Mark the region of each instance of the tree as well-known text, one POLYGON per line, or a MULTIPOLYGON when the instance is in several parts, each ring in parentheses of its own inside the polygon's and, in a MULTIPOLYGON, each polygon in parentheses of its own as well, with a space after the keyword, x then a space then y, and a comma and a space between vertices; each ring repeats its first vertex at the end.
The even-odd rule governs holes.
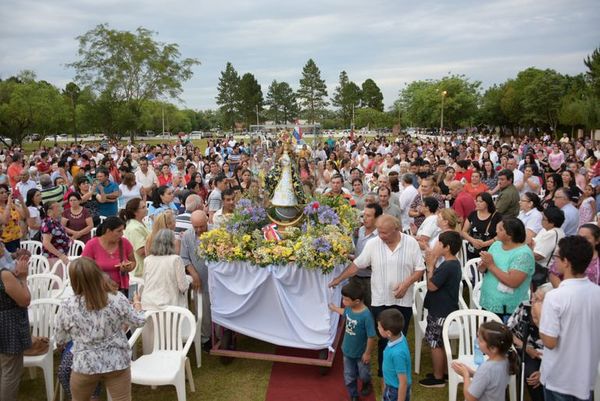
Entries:
POLYGON ((293 90, 287 82, 277 82, 275 79, 268 88, 266 103, 269 107, 269 112, 270 118, 274 120, 277 123, 286 123, 290 121, 299 114, 299 109, 296 101, 296 97, 293 90))
POLYGON ((219 79, 218 92, 216 100, 222 115, 223 120, 222 122, 224 127, 230 128, 233 130, 235 127, 235 121, 240 109, 240 97, 239 93, 240 79, 239 75, 230 62, 228 62, 224 71, 221 72, 221 76, 219 79))
MULTIPOLYGON (((167 44, 155 41, 153 37, 155 33, 140 26, 135 32, 112 30, 107 24, 100 24, 93 29, 78 37, 80 60, 67 65, 76 69, 76 80, 81 83, 90 85, 106 101, 110 101, 128 116, 121 121, 130 132, 132 142, 134 132, 137 128, 142 107, 145 102, 163 97, 178 98, 182 91, 182 83, 193 77, 192 67, 200 63, 197 59, 190 58, 180 59, 179 45, 173 43, 167 44)), ((115 135, 115 131, 107 133, 115 135)))
POLYGON ((77 117, 76 113, 77 103, 81 90, 74 82, 69 82, 65 87, 63 91, 63 95, 66 101, 69 106, 71 113, 72 134, 74 137, 75 142, 77 142, 77 117))
POLYGON ((243 75, 239 85, 240 111, 247 128, 254 122, 256 122, 256 115, 262 110, 263 98, 262 90, 260 85, 252 73, 247 73, 243 75))
POLYGON ((314 123, 319 111, 328 105, 325 99, 327 96, 327 90, 325 82, 321 77, 319 69, 313 60, 309 59, 303 69, 302 77, 300 80, 300 87, 297 93, 304 111, 305 111, 308 119, 310 123, 314 123))
POLYGON ((509 120, 502 108, 501 102, 505 93, 505 85, 494 85, 487 89, 482 98, 478 116, 478 120, 483 124, 501 127, 509 125, 509 120))
POLYGON ((586 73, 586 76, 588 80, 593 94, 598 98, 600 98, 600 48, 596 48, 591 55, 589 55, 584 59, 584 63, 588 70, 586 73))
POLYGON ((423 127, 438 127, 441 121, 442 96, 444 100, 444 126, 452 128, 470 125, 474 122, 478 110, 480 81, 473 82, 461 75, 446 76, 440 80, 413 81, 401 91, 399 103, 401 110, 411 124, 423 127))
POLYGON ((350 125, 353 109, 358 107, 360 105, 361 97, 361 89, 353 82, 349 81, 346 71, 341 71, 339 78, 339 84, 336 88, 332 100, 332 105, 339 108, 339 112, 343 122, 346 127, 350 125))
POLYGON ((0 82, 0 125, 2 132, 16 144, 20 145, 27 134, 38 131, 42 136, 58 132, 64 125, 67 119, 67 110, 66 105, 58 89, 45 81, 35 81, 35 74, 31 71, 25 71, 18 76, 0 82))
POLYGON ((385 128, 389 128, 393 126, 396 121, 395 113, 388 113, 373 109, 369 108, 361 108, 356 111, 356 126, 361 128, 366 127, 370 129, 385 128))
POLYGON ((363 82, 362 87, 362 106, 365 107, 374 109, 383 112, 384 108, 383 99, 383 95, 380 89, 377 85, 374 80, 368 79, 363 82))

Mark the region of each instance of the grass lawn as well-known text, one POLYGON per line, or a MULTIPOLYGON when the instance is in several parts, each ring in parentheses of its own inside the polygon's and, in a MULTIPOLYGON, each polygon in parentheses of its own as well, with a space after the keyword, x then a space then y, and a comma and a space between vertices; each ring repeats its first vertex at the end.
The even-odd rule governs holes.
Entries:
MULTIPOLYGON (((191 359, 196 392, 192 393, 187 385, 187 400, 192 401, 261 401, 265 399, 272 366, 272 362, 244 359, 234 359, 230 365, 223 365, 218 357, 202 353, 202 368, 196 368, 193 350, 189 355, 191 359)), ((412 400, 443 401, 448 399, 448 388, 436 389, 427 389, 419 386, 418 381, 424 377, 426 373, 431 372, 431 361, 429 348, 425 344, 422 349, 421 364, 421 374, 418 376, 413 373, 412 400)), ((35 380, 31 378, 26 368, 22 380, 18 399, 22 401, 39 401, 45 399, 45 393, 42 372, 38 368, 35 380)), ((177 400, 174 386, 161 386, 154 390, 149 387, 134 385, 132 391, 132 400, 155 401, 177 400)), ((239 343, 240 349, 250 350, 262 352, 271 352, 275 349, 272 345, 241 336, 239 343)), ((414 330, 411 325, 408 338, 413 362, 414 362, 414 330)), ((381 385, 379 380, 375 378, 375 388, 377 396, 377 400, 381 400, 381 385)), ((372 359, 372 372, 376 373, 376 350, 372 359)), ((54 360, 58 363, 58 355, 54 360)))

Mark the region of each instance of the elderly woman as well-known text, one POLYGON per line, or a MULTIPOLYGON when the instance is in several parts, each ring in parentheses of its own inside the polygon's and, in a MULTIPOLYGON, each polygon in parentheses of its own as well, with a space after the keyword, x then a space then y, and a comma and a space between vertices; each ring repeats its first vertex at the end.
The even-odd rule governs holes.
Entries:
MULTIPOLYGON (((28 256, 22 255, 17 260, 14 267, 14 271, 9 270, 8 266, 4 263, 0 266, 0 400, 5 401, 16 401, 23 368, 23 352, 31 346, 31 339, 27 309, 31 300, 31 296, 26 282, 28 273, 28 256)), ((4 254, 8 251, 0 243, 0 253, 4 254)), ((0 255, 4 261, 4 255, 0 255)))
POLYGON ((532 240, 542 228, 542 217, 540 201, 539 197, 534 192, 526 192, 520 196, 519 206, 520 204, 520 212, 517 218, 522 221, 526 229, 527 238, 526 242, 529 246, 532 240))
POLYGON ((58 258, 66 265, 68 263, 68 254, 71 243, 71 240, 61 221, 63 209, 60 203, 54 202, 49 202, 44 205, 46 216, 42 222, 40 230, 42 238, 43 250, 43 255, 49 258, 51 267, 58 258))
POLYGON ((73 340, 73 363, 70 383, 73 400, 89 400, 99 382, 103 380, 113 400, 127 401, 131 400, 131 378, 130 374, 131 352, 123 326, 134 328, 142 326, 145 321, 138 295, 134 296, 133 308, 127 298, 112 287, 110 282, 92 259, 83 257, 72 262, 69 268, 69 274, 74 294, 63 302, 56 317, 55 337, 57 344, 66 344, 69 340, 73 340))
POLYGON ((92 258, 98 266, 103 272, 107 273, 109 277, 118 287, 121 292, 128 296, 129 281, 129 277, 128 273, 134 270, 136 266, 133 248, 131 244, 123 235, 125 224, 121 219, 115 216, 110 216, 98 227, 97 236, 86 243, 83 251, 82 256, 92 258))
POLYGON ((494 243, 496 235, 496 228, 502 217, 496 210, 492 197, 489 193, 484 192, 477 195, 475 200, 476 210, 471 213, 465 221, 462 230, 462 237, 468 241, 467 250, 467 259, 479 257, 480 251, 485 250, 494 243))
MULTIPOLYGON (((525 375, 528 392, 532 401, 544 401, 543 387, 540 382, 540 370, 543 346, 539 333, 538 328, 540 317, 541 307, 546 293, 553 288, 550 284, 546 283, 535 291, 531 299, 531 319, 528 326, 527 339, 525 358, 525 375)), ((523 324, 527 314, 523 301, 508 320, 507 327, 513 332, 513 340, 517 348, 522 349, 524 332, 522 332, 523 324)))
POLYGON ((480 303, 483 308, 495 313, 505 322, 521 302, 527 299, 529 286, 535 267, 533 252, 525 243, 526 233, 525 227, 521 221, 515 218, 504 217, 497 227, 497 241, 493 243, 487 252, 480 252, 481 262, 478 269, 484 273, 482 282, 480 303))
POLYGON ((152 245, 147 256, 145 257, 143 273, 144 281, 144 289, 142 299, 142 304, 145 310, 156 309, 171 305, 184 307, 188 306, 185 293, 190 285, 186 278, 185 267, 183 261, 175 249, 175 237, 173 231, 168 229, 160 229, 152 239, 152 245))
MULTIPOLYGON (((590 281, 600 286, 600 259, 599 255, 600 243, 600 229, 597 225, 590 223, 581 226, 577 234, 588 240, 593 248, 593 256, 591 261, 585 271, 585 274, 590 281)), ((549 279, 555 289, 558 286, 564 277, 559 271, 555 263, 551 263, 549 271, 549 279)))

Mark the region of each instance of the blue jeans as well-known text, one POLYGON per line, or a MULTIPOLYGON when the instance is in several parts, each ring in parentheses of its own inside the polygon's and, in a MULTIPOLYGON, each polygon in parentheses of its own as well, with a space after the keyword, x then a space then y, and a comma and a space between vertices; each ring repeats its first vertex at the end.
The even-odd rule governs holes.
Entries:
POLYGON ((560 393, 544 388, 544 393, 545 401, 590 401, 592 400, 592 396, 591 391, 589 397, 585 399, 581 399, 574 396, 560 393))
POLYGON ((344 355, 343 359, 344 367, 344 381, 350 397, 357 397, 359 396, 357 384, 357 378, 361 379, 363 386, 367 383, 371 381, 370 367, 371 366, 362 362, 361 358, 349 358, 344 355))
MULTIPOLYGON (((397 401, 398 397, 398 388, 390 386, 386 384, 384 388, 383 397, 383 401, 397 401)), ((410 391, 411 387, 410 384, 407 388, 406 394, 405 401, 410 401, 410 391)))

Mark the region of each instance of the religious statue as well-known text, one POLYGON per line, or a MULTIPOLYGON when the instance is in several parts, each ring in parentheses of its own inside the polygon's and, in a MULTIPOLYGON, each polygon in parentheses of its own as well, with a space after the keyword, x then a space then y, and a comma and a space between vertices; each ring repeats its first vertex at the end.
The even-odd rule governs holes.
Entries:
POLYGON ((294 159, 289 154, 290 138, 289 133, 285 132, 281 137, 283 149, 282 153, 272 169, 266 177, 265 187, 270 198, 269 218, 274 222, 283 226, 297 225, 303 216, 302 213, 305 201, 305 197, 302 185, 297 172, 297 167, 294 159))

